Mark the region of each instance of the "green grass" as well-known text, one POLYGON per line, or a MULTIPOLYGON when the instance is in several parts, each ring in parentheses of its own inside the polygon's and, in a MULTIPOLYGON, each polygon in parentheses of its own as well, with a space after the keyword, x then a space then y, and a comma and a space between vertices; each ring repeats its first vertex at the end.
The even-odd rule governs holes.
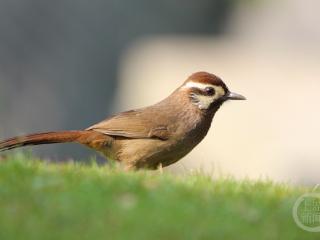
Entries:
POLYGON ((319 233, 309 233, 298 228, 295 224, 292 217, 292 207, 297 197, 310 189, 294 187, 284 184, 276 184, 270 181, 238 181, 228 178, 215 180, 199 174, 192 174, 179 177, 154 171, 124 172, 119 170, 93 164, 85 165, 72 163, 64 164, 49 164, 17 153, 0 162, 0 240, 15 239, 66 239, 70 240, 77 239, 140 239, 256 239, 320 239, 319 233))

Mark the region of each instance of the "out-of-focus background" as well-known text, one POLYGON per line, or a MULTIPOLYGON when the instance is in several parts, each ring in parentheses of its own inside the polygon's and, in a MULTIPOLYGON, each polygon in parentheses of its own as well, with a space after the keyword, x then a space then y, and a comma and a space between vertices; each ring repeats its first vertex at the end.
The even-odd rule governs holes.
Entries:
MULTIPOLYGON (((320 97, 320 17, 318 13, 320 2, 316 0, 269 0, 194 0, 174 1, 170 0, 156 1, 144 0, 132 1, 126 0, 88 1, 0 0, 0 137, 4 138, 31 132, 66 129, 82 129, 116 112, 152 104, 170 94, 187 76, 196 71, 203 70, 214 73, 223 78, 231 90, 243 94, 249 99, 245 102, 228 102, 218 112, 208 135, 191 154, 167 170, 178 172, 200 169, 207 172, 253 178, 268 177, 272 179, 297 183, 311 184, 320 183, 320 113, 319 109, 320 97)), ((79 146, 68 145, 34 147, 36 155, 52 159, 84 159, 94 153, 79 146)))

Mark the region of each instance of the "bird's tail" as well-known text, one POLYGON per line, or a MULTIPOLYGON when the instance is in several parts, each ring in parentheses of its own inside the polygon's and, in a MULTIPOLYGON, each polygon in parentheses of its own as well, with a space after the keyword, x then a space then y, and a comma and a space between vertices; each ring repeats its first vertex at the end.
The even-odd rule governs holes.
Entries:
POLYGON ((0 141, 0 152, 3 151, 19 147, 31 145, 35 145, 48 144, 57 143, 76 142, 84 144, 87 144, 85 139, 89 138, 92 133, 92 131, 62 131, 58 132, 53 132, 39 133, 16 137, 2 141, 0 141))

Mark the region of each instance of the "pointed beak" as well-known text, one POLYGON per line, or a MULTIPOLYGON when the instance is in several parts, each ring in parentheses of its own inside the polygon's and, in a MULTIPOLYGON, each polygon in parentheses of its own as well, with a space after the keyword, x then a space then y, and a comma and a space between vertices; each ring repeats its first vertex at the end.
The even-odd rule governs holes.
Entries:
POLYGON ((247 99, 243 96, 239 94, 233 92, 229 92, 228 94, 227 92, 226 99, 229 100, 245 100, 247 99))

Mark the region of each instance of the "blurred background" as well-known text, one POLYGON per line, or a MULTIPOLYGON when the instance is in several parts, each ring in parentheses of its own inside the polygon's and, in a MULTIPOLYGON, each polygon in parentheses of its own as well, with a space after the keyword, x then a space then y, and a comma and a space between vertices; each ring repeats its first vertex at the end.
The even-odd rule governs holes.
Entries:
MULTIPOLYGON (((168 95, 192 73, 201 70, 212 72, 223 78, 231 90, 246 95, 247 102, 227 102, 215 117, 212 128, 203 142, 188 156, 166 170, 179 173, 196 169, 211 173, 253 178, 267 177, 276 180, 307 184, 320 183, 320 113, 319 109, 320 97, 320 17, 318 13, 320 2, 316 0, 197 0, 164 0, 160 1, 150 0, 100 0, 82 1, 59 0, 55 1, 35 0, 0 0, 0 137, 4 138, 27 133, 52 130, 73 129, 83 129, 115 112, 146 106, 155 103, 168 95)), ((35 147, 34 152, 39 156, 55 160, 84 159, 95 153, 80 146, 69 144, 35 147)))

